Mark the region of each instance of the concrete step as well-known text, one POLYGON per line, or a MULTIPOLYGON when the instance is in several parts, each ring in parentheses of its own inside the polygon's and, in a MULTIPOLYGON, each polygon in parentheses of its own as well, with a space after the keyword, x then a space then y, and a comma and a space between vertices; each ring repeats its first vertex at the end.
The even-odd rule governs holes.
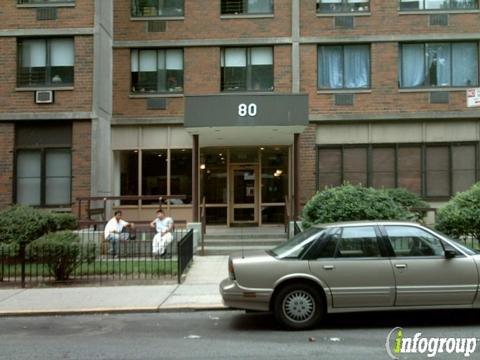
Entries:
MULTIPOLYGON (((242 246, 205 246, 204 251, 206 255, 229 255, 236 252, 255 250, 268 250, 272 248, 272 246, 262 246, 248 245, 242 246)), ((201 254, 201 249, 199 246, 198 250, 198 254, 201 254)))

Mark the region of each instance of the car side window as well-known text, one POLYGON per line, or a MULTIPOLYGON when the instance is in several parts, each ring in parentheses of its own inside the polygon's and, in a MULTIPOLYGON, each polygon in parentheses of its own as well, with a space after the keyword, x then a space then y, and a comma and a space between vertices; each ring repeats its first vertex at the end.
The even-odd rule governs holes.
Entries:
POLYGON ((336 257, 341 258, 371 257, 381 257, 381 253, 378 242, 374 226, 361 226, 357 227, 347 227, 343 228, 339 245, 337 246, 336 257))
POLYGON ((341 233, 341 229, 337 228, 332 231, 327 237, 321 245, 323 245, 317 250, 315 250, 316 254, 315 253, 315 258, 333 258, 335 255, 336 250, 338 242, 340 238, 341 233))
POLYGON ((428 256, 444 256, 444 249, 441 240, 428 232, 418 228, 406 226, 385 226, 385 230, 391 245, 396 256, 401 257, 406 257, 404 256, 412 257, 419 256, 423 257, 428 256))

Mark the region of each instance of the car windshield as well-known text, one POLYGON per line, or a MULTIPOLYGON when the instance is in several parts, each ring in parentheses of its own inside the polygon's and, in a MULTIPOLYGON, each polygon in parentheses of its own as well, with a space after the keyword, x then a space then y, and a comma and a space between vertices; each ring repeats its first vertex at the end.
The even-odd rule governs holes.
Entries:
POLYGON ((280 259, 297 259, 301 257, 307 250, 311 245, 326 229, 320 228, 315 228, 315 227, 307 230, 298 234, 291 239, 282 244, 275 248, 270 251, 273 256, 280 259))

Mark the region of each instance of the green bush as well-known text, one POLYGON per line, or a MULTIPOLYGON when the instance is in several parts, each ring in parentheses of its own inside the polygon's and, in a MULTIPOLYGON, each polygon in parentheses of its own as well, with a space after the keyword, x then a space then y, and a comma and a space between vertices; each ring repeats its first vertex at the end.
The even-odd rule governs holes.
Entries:
POLYGON ((464 192, 458 193, 443 207, 438 211, 436 221, 436 228, 441 231, 453 237, 460 238, 472 237, 480 241, 480 182, 471 187, 470 189, 464 192))
POLYGON ((70 231, 60 231, 62 232, 50 233, 45 235, 29 244, 26 251, 31 259, 48 267, 49 273, 59 281, 68 280, 73 271, 82 263, 88 264, 94 261, 96 256, 96 247, 91 244, 82 244, 78 235, 70 231))
POLYGON ((344 221, 367 220, 411 220, 414 215, 408 211, 401 205, 397 204, 385 191, 347 184, 338 187, 326 188, 325 190, 317 192, 305 206, 302 214, 303 228, 308 228, 314 224, 344 221))
POLYGON ((392 188, 390 189, 383 189, 396 203, 400 205, 406 210, 411 212, 414 216, 414 220, 419 221, 426 217, 426 212, 418 209, 423 209, 430 208, 429 204, 421 199, 418 195, 404 188, 392 188))
POLYGON ((27 244, 47 233, 62 230, 72 230, 76 228, 77 224, 75 217, 71 214, 60 214, 54 213, 24 205, 16 205, 0 212, 0 243, 10 243, 27 244))

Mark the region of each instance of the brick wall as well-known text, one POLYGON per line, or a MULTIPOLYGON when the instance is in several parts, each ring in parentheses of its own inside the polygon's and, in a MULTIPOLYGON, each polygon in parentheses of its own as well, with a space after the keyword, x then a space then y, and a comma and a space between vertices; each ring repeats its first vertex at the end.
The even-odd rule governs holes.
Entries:
POLYGON ((300 200, 302 207, 309 200, 316 191, 316 179, 315 181, 316 173, 316 128, 317 128, 315 124, 310 124, 300 136, 300 161, 299 168, 302 172, 299 176, 301 184, 300 189, 300 200))
MULTIPOLYGON (((91 121, 77 121, 73 123, 72 132, 72 200, 74 203, 72 210, 75 214, 77 210, 76 198, 82 196, 91 196, 91 121)), ((86 207, 82 209, 82 213, 86 216, 86 207)))
POLYGON ((50 28, 73 27, 78 28, 93 27, 95 10, 94 7, 95 0, 77 0, 74 7, 57 7, 57 20, 42 20, 38 21, 36 15, 36 7, 25 7, 17 6, 17 0, 3 0, 0 9, 0 23, 2 29, 21 29, 44 28, 50 28))
POLYGON ((14 123, 0 123, 0 198, 0 209, 4 208, 12 203, 12 192, 13 188, 12 184, 14 147, 14 123))
POLYGON ((147 33, 145 21, 130 21, 131 15, 130 0, 115 0, 114 21, 115 40, 140 39, 148 40, 153 39, 205 39, 257 37, 282 36, 290 36, 291 28, 291 0, 274 0, 274 17, 257 18, 225 19, 220 19, 220 0, 185 0, 185 15, 183 20, 167 21, 167 31, 162 33, 147 33))
POLYGON ((0 74, 0 113, 4 112, 6 113, 13 112, 17 113, 26 112, 91 111, 92 107, 93 75, 93 36, 77 36, 75 39, 75 64, 74 83, 73 90, 61 90, 55 91, 55 100, 54 104, 34 104, 34 91, 17 91, 16 82, 17 66, 16 62, 17 44, 17 39, 14 37, 0 37, 0 74))

